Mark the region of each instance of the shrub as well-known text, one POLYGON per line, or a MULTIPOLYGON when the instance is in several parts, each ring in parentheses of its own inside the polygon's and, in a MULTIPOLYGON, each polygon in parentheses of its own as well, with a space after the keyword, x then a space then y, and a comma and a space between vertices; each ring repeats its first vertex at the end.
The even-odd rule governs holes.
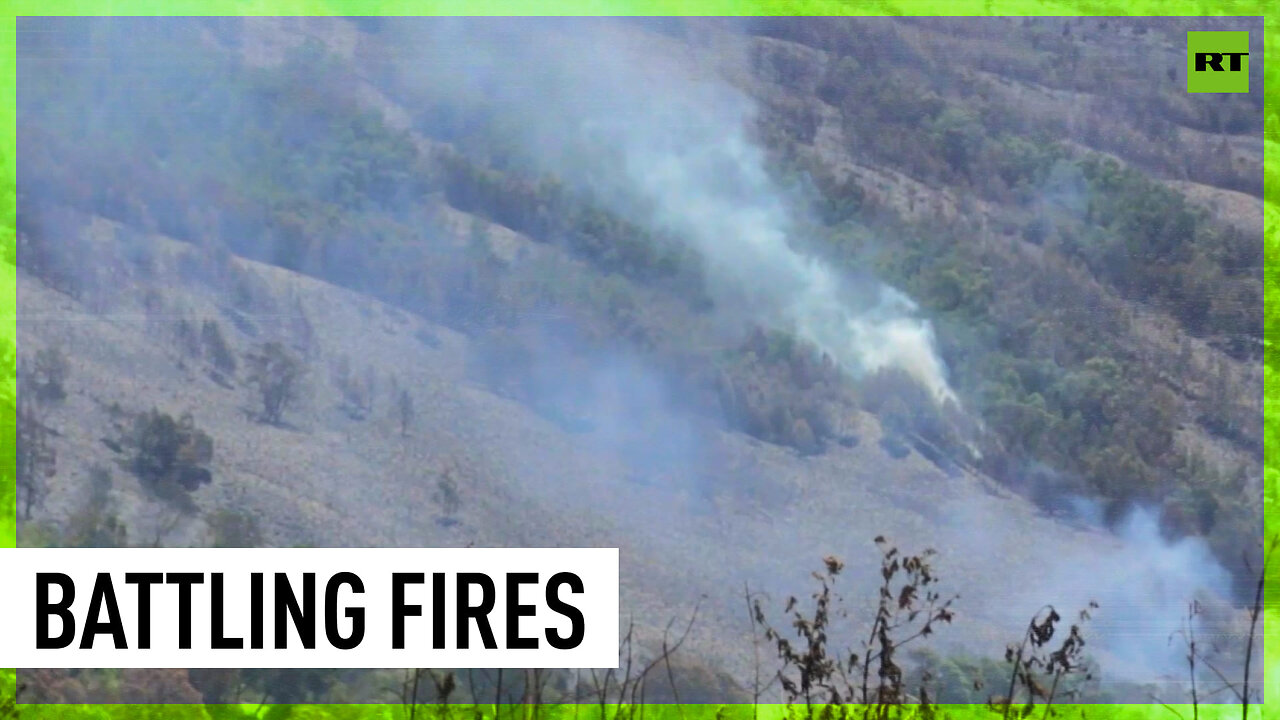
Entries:
POLYGON ((128 531, 112 506, 110 495, 113 483, 111 473, 103 466, 93 466, 89 472, 87 495, 81 508, 69 518, 62 545, 66 547, 123 547, 127 545, 128 531))
POLYGON ((29 519, 33 508, 39 506, 47 493, 47 478, 52 477, 56 469, 56 453, 48 441, 49 431, 36 404, 19 394, 16 416, 16 485, 18 507, 24 520, 29 519))
POLYGON ((397 418, 399 423, 400 431, 402 436, 407 436, 409 430, 412 426, 416 417, 416 411, 414 405, 412 396, 408 390, 402 389, 398 397, 397 404, 397 418))
POLYGON ((65 383, 70 370, 69 361, 59 347, 49 347, 41 350, 36 353, 30 379, 37 398, 42 401, 51 402, 63 400, 66 396, 65 383))
POLYGON ((834 588, 844 564, 832 555, 823 559, 824 573, 812 573, 819 586, 812 594, 813 609, 805 610, 794 595, 788 599, 784 612, 794 633, 784 632, 771 625, 758 598, 747 594, 754 633, 762 633, 765 641, 773 646, 782 666, 777 675, 788 704, 802 706, 802 717, 819 717, 814 710, 815 704, 873 703, 874 717, 887 718, 889 709, 912 701, 901 666, 896 659, 902 647, 920 639, 927 639, 938 625, 951 623, 953 597, 945 598, 936 590, 938 580, 931 565, 936 552, 928 549, 916 556, 905 556, 879 536, 874 540, 881 553, 881 579, 876 610, 867 636, 858 643, 841 648, 831 636, 838 631, 837 619, 848 617, 843 598, 834 588))
POLYGON ((185 357, 199 358, 201 354, 201 345, 199 337, 192 322, 186 318, 182 318, 176 322, 174 330, 175 338, 179 349, 185 357))
POLYGON ((260 547, 264 543, 260 526, 256 517, 242 510, 225 508, 216 511, 209 516, 207 523, 212 535, 212 546, 216 548, 249 547, 260 547))
POLYGON ((1089 611, 1098 607, 1097 603, 1091 601, 1086 609, 1079 611, 1079 622, 1071 625, 1067 634, 1055 650, 1050 644, 1062 619, 1052 605, 1045 606, 1032 617, 1020 642, 1011 644, 1006 649, 1005 661, 1012 665, 1007 692, 1004 696, 990 698, 988 703, 991 710, 1002 711, 1005 720, 1011 716, 1024 717, 1032 712, 1038 704, 1043 704, 1048 715, 1048 709, 1060 694, 1075 695, 1078 689, 1060 684, 1065 679, 1069 680, 1081 674, 1087 680, 1092 679, 1092 671, 1084 653, 1085 642, 1080 627, 1091 618, 1089 611), (1025 704, 1018 709, 1020 695, 1025 696, 1025 704))
POLYGON ((445 469, 437 481, 437 488, 433 498, 441 510, 440 523, 447 526, 457 523, 456 514, 460 509, 461 501, 456 477, 458 473, 457 468, 452 466, 445 469))
POLYGON ((234 375, 237 368, 237 362, 234 354, 224 337, 219 323, 212 320, 204 320, 201 331, 201 339, 205 356, 217 370, 227 375, 234 375))
POLYGON ((185 501, 185 494, 196 491, 201 485, 211 482, 212 476, 207 467, 213 456, 213 442, 208 434, 196 428, 192 417, 189 413, 176 420, 171 416, 154 409, 135 418, 132 441, 134 449, 132 469, 145 486, 160 497, 185 501))

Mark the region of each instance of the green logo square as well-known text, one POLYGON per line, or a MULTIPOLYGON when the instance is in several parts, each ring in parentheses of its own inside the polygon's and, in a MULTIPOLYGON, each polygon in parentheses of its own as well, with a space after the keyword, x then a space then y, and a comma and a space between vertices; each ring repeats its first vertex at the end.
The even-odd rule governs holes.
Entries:
POLYGON ((1249 44, 1247 31, 1188 31, 1187 36, 1187 89, 1189 93, 1249 93, 1249 44))

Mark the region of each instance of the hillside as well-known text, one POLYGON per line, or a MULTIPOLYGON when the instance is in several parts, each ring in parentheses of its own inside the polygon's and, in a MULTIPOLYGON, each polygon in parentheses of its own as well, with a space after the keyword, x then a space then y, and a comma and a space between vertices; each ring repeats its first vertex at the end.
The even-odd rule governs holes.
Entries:
MULTIPOLYGON (((843 558, 850 597, 870 598, 879 562, 871 538, 884 534, 910 552, 933 546, 958 617, 932 645, 943 652, 995 657, 1045 601, 1074 609, 1099 600, 1097 660, 1121 685, 1093 693, 1176 692, 1181 660, 1164 647, 1193 596, 1202 599, 1219 630, 1235 624, 1261 519, 1261 92, 1214 102, 1177 92, 1181 25, 1172 21, 860 20, 459 22, 271 19, 91 24, 49 20, 21 44, 19 235, 19 348, 31 433, 57 460, 35 452, 19 500, 23 542, 47 544, 622 547, 623 610, 652 654, 668 622, 699 610, 685 653, 689 683, 710 702, 742 698, 754 668, 743 585, 777 600, 802 592, 824 555, 843 558), (276 415, 263 405, 266 368, 298 369, 296 386, 276 415), (1136 46, 1145 50, 1131 74, 1093 77, 1136 46), (178 458, 153 470, 161 429, 178 458)), ((369 692, 376 682, 347 677, 345 693, 369 692)))

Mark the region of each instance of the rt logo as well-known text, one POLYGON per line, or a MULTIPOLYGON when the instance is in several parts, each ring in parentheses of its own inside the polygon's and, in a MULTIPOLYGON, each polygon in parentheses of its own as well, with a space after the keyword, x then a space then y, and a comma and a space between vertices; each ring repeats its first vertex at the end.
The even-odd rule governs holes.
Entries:
POLYGON ((1192 93, 1249 93, 1248 31, 1189 31, 1187 35, 1187 92, 1192 93))

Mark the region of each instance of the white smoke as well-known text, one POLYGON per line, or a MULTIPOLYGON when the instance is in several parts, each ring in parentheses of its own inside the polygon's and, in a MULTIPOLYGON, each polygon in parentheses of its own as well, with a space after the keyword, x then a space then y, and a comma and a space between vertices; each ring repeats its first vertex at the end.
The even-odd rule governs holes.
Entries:
POLYGON ((1057 579, 1069 602, 1082 607, 1088 595, 1102 606, 1095 619, 1097 633, 1104 638, 1102 662, 1106 673, 1136 682, 1157 683, 1184 679, 1186 668, 1183 655, 1170 649, 1170 635, 1182 626, 1190 600, 1207 598, 1226 606, 1231 586, 1228 571, 1216 560, 1203 538, 1187 537, 1169 543, 1160 533, 1157 513, 1145 508, 1135 508, 1115 530, 1125 547, 1107 558, 1105 564, 1081 556, 1078 567, 1087 567, 1087 577, 1065 577, 1057 579), (1077 589, 1073 594, 1064 590, 1073 586, 1077 589))
POLYGON ((823 351, 853 376, 891 366, 908 372, 941 402, 955 401, 930 323, 918 317, 916 304, 899 291, 874 281, 850 282, 829 265, 796 249, 788 240, 799 225, 785 193, 768 174, 763 153, 747 136, 755 114, 754 102, 693 60, 675 61, 660 48, 636 45, 634 39, 606 25, 524 22, 518 25, 450 23, 432 44, 446 55, 425 62, 449 71, 432 82, 471 82, 464 96, 486 95, 485 103, 521 120, 518 129, 540 166, 580 186, 651 227, 669 230, 705 257, 713 296, 719 303, 777 330, 790 331, 823 351))
POLYGON ((749 298, 756 312, 818 347, 854 375, 893 366, 906 371, 932 392, 939 402, 956 399, 946 379, 946 369, 935 348, 933 330, 928 322, 916 317, 917 306, 905 294, 879 283, 874 304, 855 304, 832 267, 789 246, 786 229, 794 224, 787 209, 779 199, 783 196, 765 173, 761 153, 736 132, 724 133, 724 128, 741 128, 743 121, 719 124, 689 108, 683 132, 697 134, 693 153, 641 144, 627 148, 627 171, 646 198, 652 199, 657 221, 675 228, 706 257, 714 280, 749 298))

